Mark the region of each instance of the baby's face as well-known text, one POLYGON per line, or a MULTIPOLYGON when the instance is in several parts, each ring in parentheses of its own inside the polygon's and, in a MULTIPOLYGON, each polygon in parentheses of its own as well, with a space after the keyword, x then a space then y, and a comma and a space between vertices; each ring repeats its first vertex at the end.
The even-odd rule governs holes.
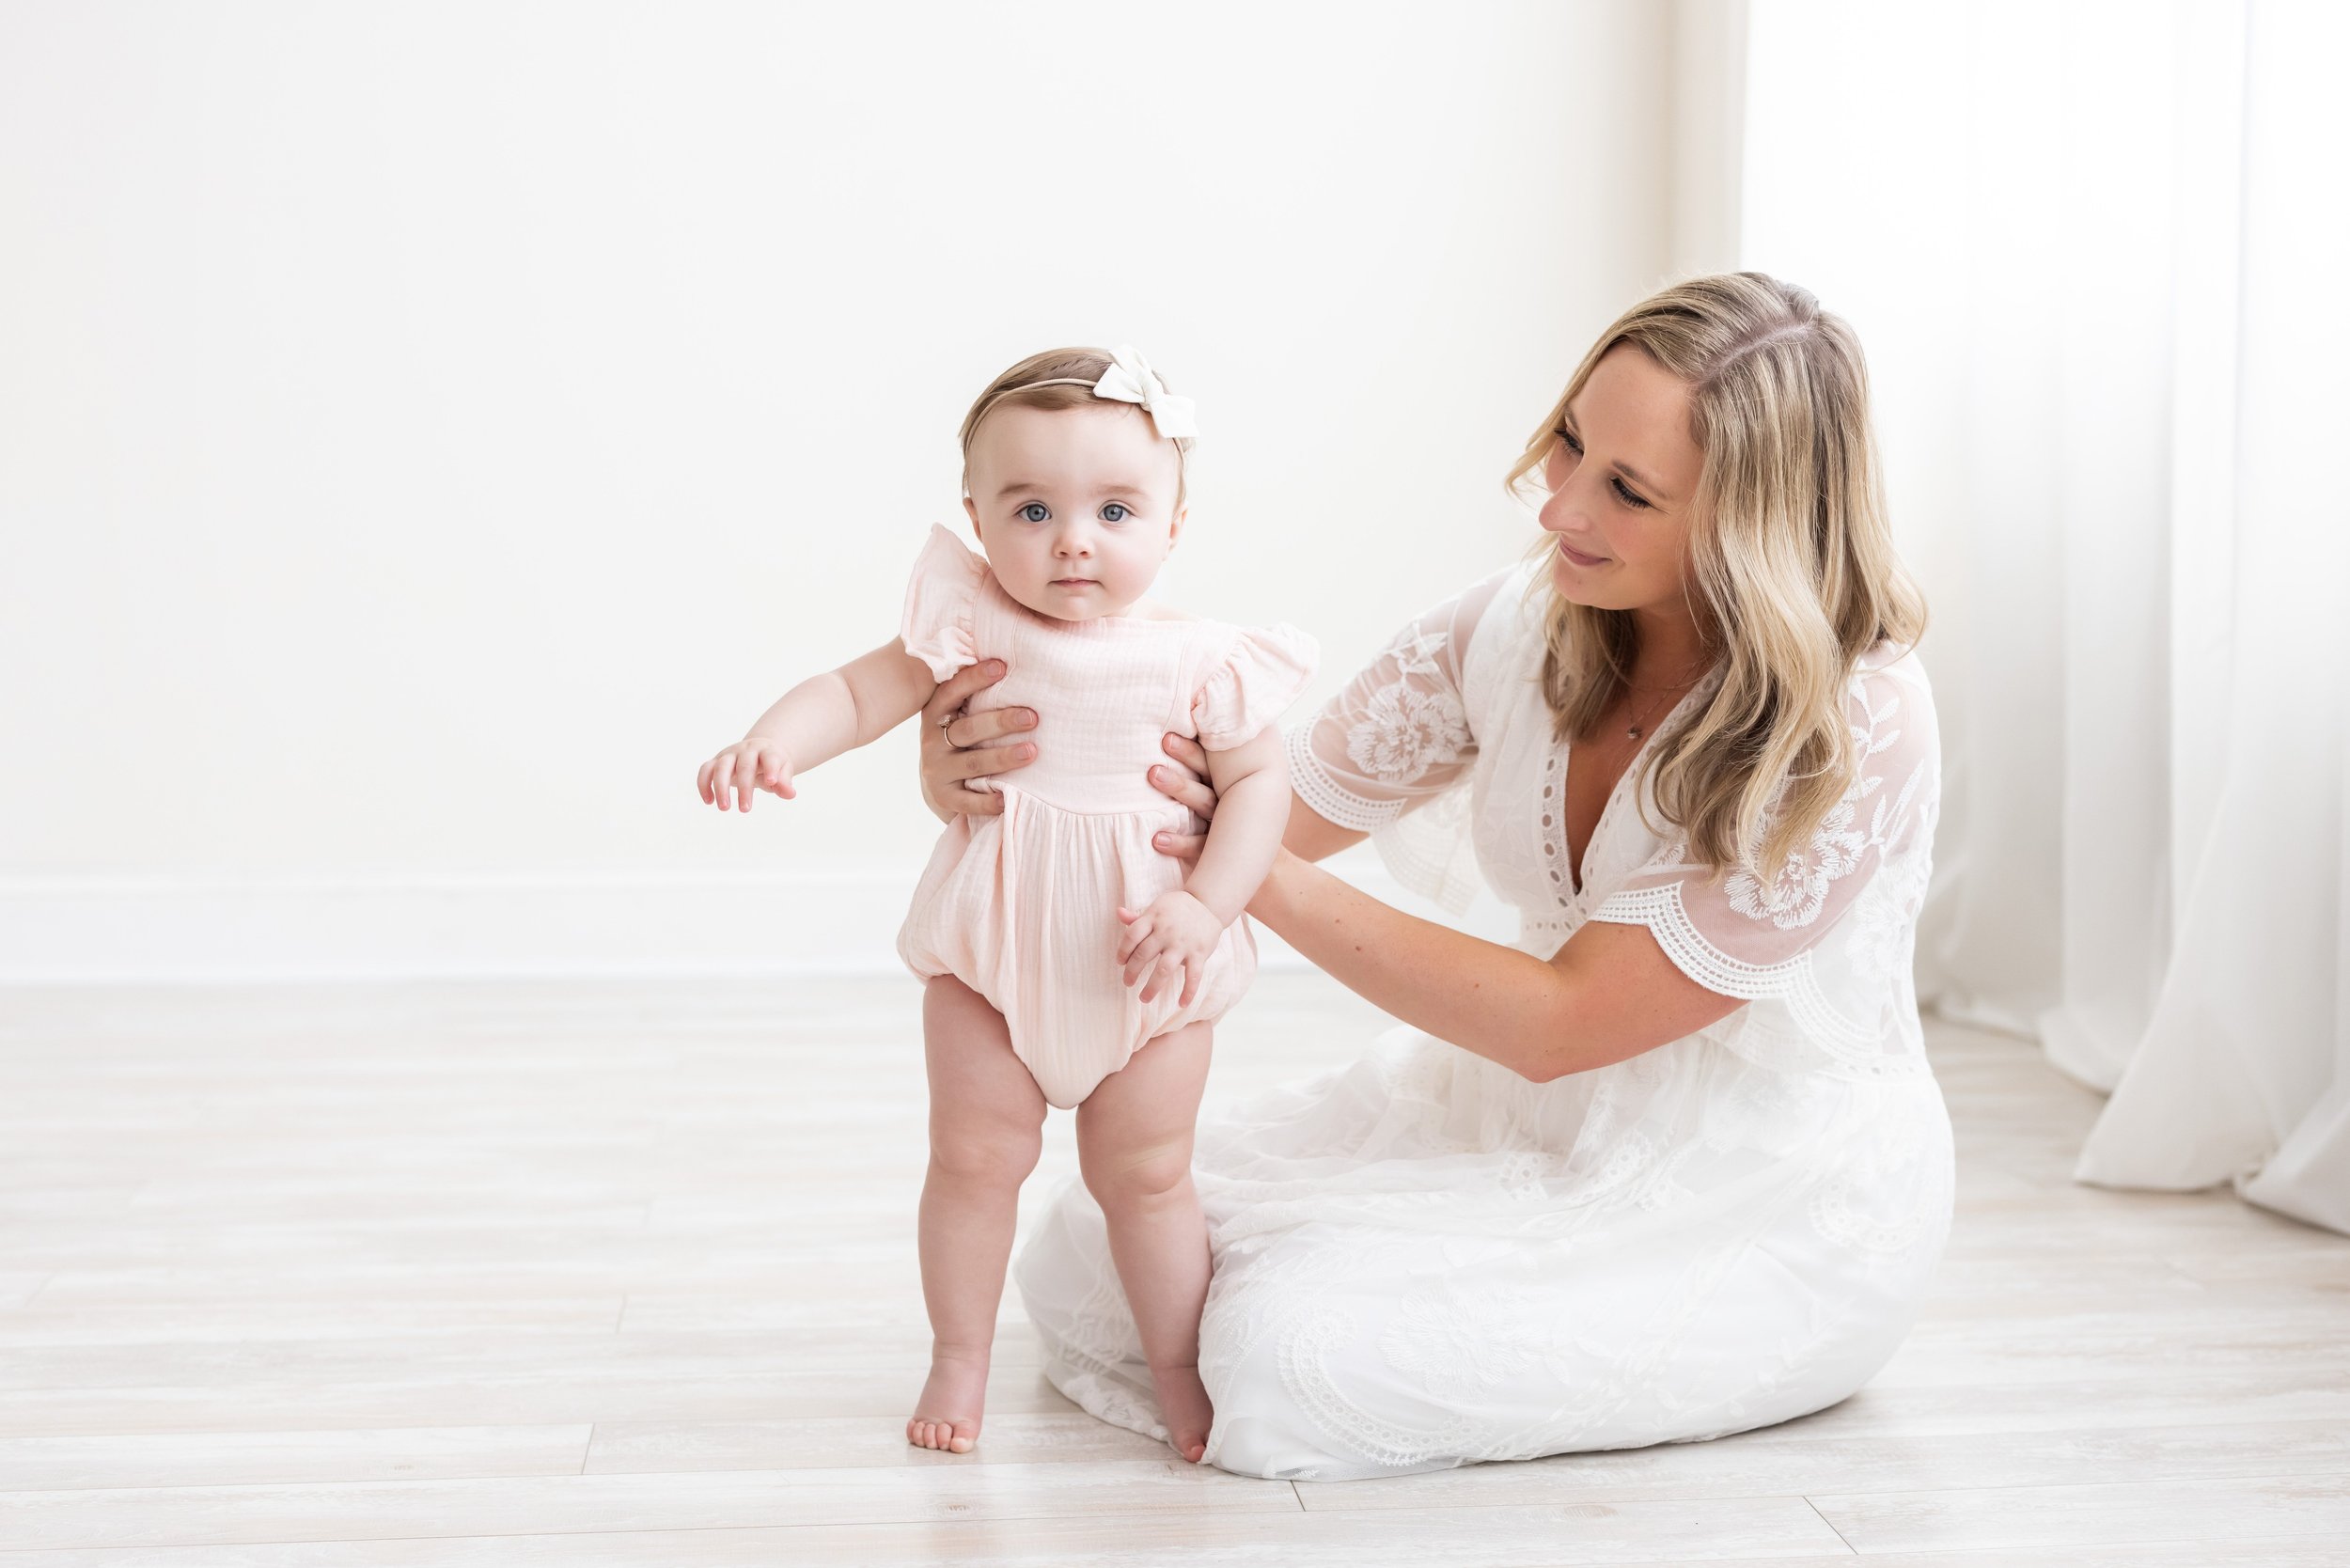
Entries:
POLYGON ((1123 614, 1147 592, 1171 550, 1184 519, 1174 508, 1180 455, 1141 409, 1107 402, 1059 411, 1001 405, 985 416, 973 439, 968 463, 970 496, 964 503, 998 582, 1017 602, 1041 614, 1073 622, 1123 614))

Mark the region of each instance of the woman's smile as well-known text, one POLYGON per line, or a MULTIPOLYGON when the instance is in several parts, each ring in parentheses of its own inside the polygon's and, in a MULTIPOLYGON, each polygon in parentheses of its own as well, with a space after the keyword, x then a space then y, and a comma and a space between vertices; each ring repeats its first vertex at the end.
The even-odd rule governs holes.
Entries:
POLYGON ((1574 565, 1585 567, 1590 567, 1606 563, 1606 557, 1588 555, 1575 549, 1561 539, 1558 544, 1559 552, 1574 565))

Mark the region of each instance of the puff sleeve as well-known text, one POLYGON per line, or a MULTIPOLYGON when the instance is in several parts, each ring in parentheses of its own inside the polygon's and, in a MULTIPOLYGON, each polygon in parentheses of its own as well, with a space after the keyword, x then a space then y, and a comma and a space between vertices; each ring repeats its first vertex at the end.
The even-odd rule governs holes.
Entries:
POLYGON ((988 569, 984 558, 968 549, 946 527, 934 524, 913 570, 904 603, 900 635, 907 652, 928 665, 935 680, 942 682, 978 660, 972 631, 976 601, 988 569))
POLYGON ((1315 639, 1286 622, 1269 627, 1241 630, 1220 663, 1210 673, 1193 700, 1191 713, 1202 746, 1214 752, 1234 748, 1272 725, 1310 682, 1318 664, 1319 649, 1315 639))

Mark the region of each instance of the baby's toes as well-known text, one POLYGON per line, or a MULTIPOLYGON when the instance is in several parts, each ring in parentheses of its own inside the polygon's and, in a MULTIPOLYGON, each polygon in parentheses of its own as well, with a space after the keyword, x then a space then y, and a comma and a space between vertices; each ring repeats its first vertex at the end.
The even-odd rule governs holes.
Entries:
POLYGON ((978 1422, 970 1420, 957 1420, 950 1423, 941 1423, 941 1431, 946 1439, 941 1445, 950 1451, 961 1453, 972 1451, 976 1443, 978 1422))

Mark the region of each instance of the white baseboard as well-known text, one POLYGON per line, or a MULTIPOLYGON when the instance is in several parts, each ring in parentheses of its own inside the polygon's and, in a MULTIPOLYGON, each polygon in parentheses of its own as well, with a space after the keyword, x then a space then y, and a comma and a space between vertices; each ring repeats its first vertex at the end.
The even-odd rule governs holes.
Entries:
MULTIPOLYGON (((0 878, 0 986, 367 980, 433 978, 757 976, 902 972, 894 942, 915 884, 912 874, 845 873, 788 875, 398 876, 272 879, 0 878)), ((1374 896, 1424 915, 1429 907, 1398 887, 1374 858, 1349 856, 1337 869, 1374 896)), ((1304 966, 1292 948, 1258 926, 1261 966, 1274 970, 1304 966)))

